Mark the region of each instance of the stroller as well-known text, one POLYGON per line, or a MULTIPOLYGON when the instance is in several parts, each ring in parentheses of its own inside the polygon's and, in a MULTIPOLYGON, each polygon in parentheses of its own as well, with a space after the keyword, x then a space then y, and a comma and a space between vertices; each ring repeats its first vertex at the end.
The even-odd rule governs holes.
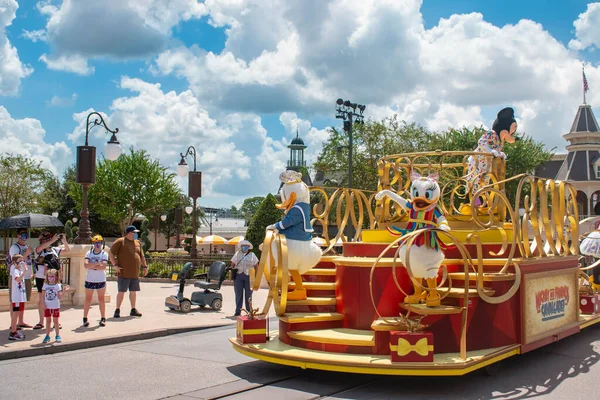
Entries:
POLYGON ((187 298, 183 295, 186 277, 189 271, 195 268, 191 262, 187 262, 179 273, 177 277, 180 283, 178 294, 167 297, 165 301, 165 306, 172 310, 176 310, 185 313, 190 312, 192 305, 197 305, 201 308, 209 306, 215 311, 219 311, 222 307, 222 295, 219 291, 229 269, 224 262, 216 261, 211 264, 208 273, 194 275, 194 278, 206 279, 200 280, 194 282, 194 286, 202 290, 192 292, 191 297, 187 298))

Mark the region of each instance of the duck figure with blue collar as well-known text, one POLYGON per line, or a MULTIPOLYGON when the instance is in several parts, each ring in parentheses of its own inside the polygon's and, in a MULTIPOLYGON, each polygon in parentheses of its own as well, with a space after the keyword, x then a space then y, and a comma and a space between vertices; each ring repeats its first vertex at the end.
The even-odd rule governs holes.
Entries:
MULTIPOLYGON (((405 229, 393 226, 387 230, 394 236, 402 236, 407 233, 426 228, 438 228, 447 232, 451 229, 439 204, 441 190, 437 180, 439 176, 437 172, 431 175, 424 177, 414 171, 410 173, 411 183, 410 194, 412 199, 408 200, 389 190, 382 190, 374 197, 379 201, 387 197, 396 203, 409 214, 408 224, 405 229)), ((445 257, 444 250, 446 246, 438 237, 436 231, 426 231, 415 239, 410 254, 410 270, 413 277, 414 294, 407 296, 404 301, 410 304, 416 304, 424 301, 428 307, 438 307, 441 303, 441 297, 437 290, 437 278, 440 267, 445 257), (421 283, 424 278, 430 291, 422 291, 421 283)), ((399 244, 399 256, 403 266, 407 265, 406 256, 408 241, 404 239, 399 244)))
MULTIPOLYGON (((283 202, 276 207, 285 210, 285 217, 280 221, 267 227, 268 230, 274 230, 286 236, 288 255, 288 267, 295 286, 294 290, 288 294, 288 300, 305 300, 307 296, 301 276, 317 265, 322 255, 322 251, 312 240, 312 226, 310 220, 310 196, 308 186, 301 179, 303 174, 291 170, 287 170, 280 174, 280 179, 283 184, 280 194, 283 202)), ((271 249, 276 254, 277 250, 274 242, 271 249)))

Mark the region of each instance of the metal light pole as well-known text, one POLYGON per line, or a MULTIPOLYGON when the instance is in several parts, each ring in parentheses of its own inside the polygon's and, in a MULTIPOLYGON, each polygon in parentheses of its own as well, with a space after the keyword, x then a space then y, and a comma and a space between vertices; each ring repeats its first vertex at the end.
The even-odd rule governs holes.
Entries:
POLYGON ((348 135, 348 188, 352 188, 353 184, 353 162, 352 158, 353 152, 353 143, 352 128, 353 122, 364 124, 364 119, 363 114, 366 107, 357 103, 353 103, 347 100, 345 101, 341 98, 336 101, 336 118, 343 119, 344 121, 344 129, 348 135), (357 107, 359 112, 357 114, 357 107), (355 121, 352 120, 356 117, 355 121))
POLYGON ((197 199, 201 197, 202 173, 196 170, 196 150, 194 146, 189 146, 185 155, 180 152, 181 160, 177 168, 177 172, 179 176, 184 177, 187 173, 188 177, 188 195, 193 199, 192 222, 193 235, 190 252, 190 256, 193 258, 197 258, 197 248, 196 235, 198 230, 197 223, 197 199), (189 155, 193 155, 193 171, 189 171, 189 167, 184 159, 189 155))
POLYGON ((87 117, 86 127, 85 146, 77 146, 77 159, 76 182, 82 186, 82 209, 80 214, 81 218, 77 235, 74 241, 75 244, 90 244, 92 231, 89 222, 88 199, 88 188, 95 183, 96 174, 96 147, 88 145, 89 131, 96 126, 103 126, 107 132, 113 133, 105 148, 105 155, 108 160, 114 161, 121 155, 122 151, 121 147, 116 135, 119 129, 112 130, 108 128, 101 114, 97 112, 92 112, 87 117), (94 114, 98 117, 92 121, 89 120, 94 114))

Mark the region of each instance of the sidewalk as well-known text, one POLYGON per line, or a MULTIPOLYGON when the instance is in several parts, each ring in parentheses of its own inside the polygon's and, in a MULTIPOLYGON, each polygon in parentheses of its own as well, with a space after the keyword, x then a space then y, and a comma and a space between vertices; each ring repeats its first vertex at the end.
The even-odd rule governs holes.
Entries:
MULTIPOLYGON (((52 343, 45 345, 41 343, 45 335, 45 330, 22 329, 26 337, 24 341, 8 341, 10 318, 10 312, 0 312, 0 360, 47 354, 162 336, 210 327, 234 324, 235 299, 233 286, 224 286, 220 289, 223 296, 223 307, 218 313, 207 307, 203 310, 194 305, 190 313, 185 314, 167 309, 164 304, 165 297, 177 294, 178 284, 157 282, 142 282, 137 299, 137 309, 144 315, 140 318, 129 317, 130 307, 127 293, 121 308, 121 318, 115 319, 113 315, 116 305, 117 282, 107 282, 107 292, 111 297, 111 303, 106 305, 107 326, 99 327, 100 315, 98 305, 92 305, 88 317, 91 325, 86 328, 82 327, 83 307, 63 307, 60 318, 62 343, 58 344, 54 343, 54 329, 51 333, 52 343)), ((267 296, 267 290, 261 289, 253 294, 254 307, 262 309, 267 296)), ((25 310, 25 321, 33 326, 37 323, 39 318, 37 310, 25 310)), ((183 293, 188 297, 194 289, 189 283, 183 293)))

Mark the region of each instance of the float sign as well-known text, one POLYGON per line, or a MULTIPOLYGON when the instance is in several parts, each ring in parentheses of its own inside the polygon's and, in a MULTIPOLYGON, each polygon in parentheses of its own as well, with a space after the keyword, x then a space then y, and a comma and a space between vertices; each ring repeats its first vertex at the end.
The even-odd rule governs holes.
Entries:
POLYGON ((524 275, 524 288, 525 298, 523 304, 523 331, 525 344, 535 341, 569 328, 577 321, 578 311, 577 275, 576 270, 562 271, 528 274, 524 275))

